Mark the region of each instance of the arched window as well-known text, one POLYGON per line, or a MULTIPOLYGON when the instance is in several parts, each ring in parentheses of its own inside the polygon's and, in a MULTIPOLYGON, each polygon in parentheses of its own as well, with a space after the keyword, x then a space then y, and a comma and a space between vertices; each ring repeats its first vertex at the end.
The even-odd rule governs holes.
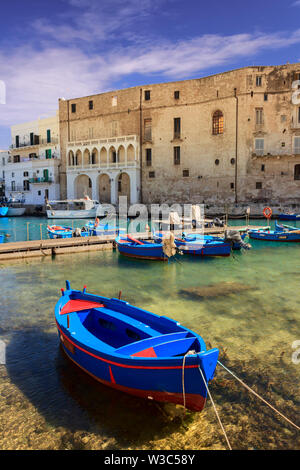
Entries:
POLYGON ((224 128, 224 118, 223 113, 219 110, 217 110, 213 115, 213 125, 212 127, 213 135, 223 134, 224 128))

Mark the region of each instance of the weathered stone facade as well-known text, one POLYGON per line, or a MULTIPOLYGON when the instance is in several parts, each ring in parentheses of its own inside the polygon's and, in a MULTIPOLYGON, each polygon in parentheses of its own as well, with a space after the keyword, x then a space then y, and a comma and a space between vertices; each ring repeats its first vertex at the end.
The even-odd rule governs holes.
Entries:
MULTIPOLYGON (((67 179, 73 182, 68 185, 68 192, 74 193, 74 175, 90 174, 106 175, 112 185, 117 183, 119 174, 126 173, 136 189, 132 202, 140 201, 146 203, 208 203, 213 204, 253 202, 300 203, 300 162, 300 97, 297 93, 296 81, 300 79, 300 63, 271 67, 248 67, 203 78, 137 87, 66 101, 60 100, 59 109, 62 168, 61 187, 63 197, 67 197, 67 179), (128 159, 128 144, 126 138, 134 137, 134 143, 128 159), (73 158, 71 151, 75 154, 79 150, 78 159, 73 158)), ((111 191, 112 203, 124 191, 120 184, 111 191)), ((91 185, 99 185, 92 192, 101 199, 101 184, 94 178, 91 185)))

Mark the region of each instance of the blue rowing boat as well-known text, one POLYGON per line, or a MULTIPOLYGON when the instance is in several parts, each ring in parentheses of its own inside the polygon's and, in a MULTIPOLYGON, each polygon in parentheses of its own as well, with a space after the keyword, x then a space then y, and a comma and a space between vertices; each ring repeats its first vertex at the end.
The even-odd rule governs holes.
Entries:
POLYGON ((126 256, 135 258, 151 260, 157 260, 168 261, 168 256, 164 253, 163 244, 161 243, 154 243, 150 241, 142 240, 138 240, 133 238, 129 235, 125 236, 120 236, 116 237, 115 242, 117 246, 119 253, 126 256))
POLYGON ((300 222, 300 214, 292 213, 281 213, 283 214, 279 214, 278 219, 283 220, 299 220, 300 222))
POLYGON ((2 234, 0 234, 0 244, 3 243, 4 243, 4 235, 2 234))
POLYGON ((69 281, 66 281, 66 288, 55 307, 55 318, 62 349, 71 361, 99 382, 118 390, 140 397, 163 402, 169 402, 183 405, 187 408, 196 411, 201 411, 204 407, 207 395, 206 383, 213 379, 219 352, 217 348, 207 350, 203 338, 171 319, 164 316, 160 316, 133 306, 122 300, 94 295, 86 292, 86 287, 81 291, 71 289, 69 281))
POLYGON ((123 228, 120 228, 115 225, 110 224, 108 223, 98 224, 93 221, 89 221, 86 225, 86 227, 89 232, 91 236, 114 235, 119 235, 117 234, 127 231, 123 228))
POLYGON ((261 240, 265 241, 288 242, 300 242, 300 229, 293 231, 287 231, 265 230, 251 230, 248 232, 251 239, 261 240))
POLYGON ((182 239, 178 238, 175 239, 175 243, 178 249, 184 254, 189 255, 206 257, 219 256, 225 257, 230 256, 231 252, 231 242, 226 242, 221 239, 207 239, 200 235, 192 235, 190 239, 188 235, 187 237, 182 239))
POLYGON ((280 232, 288 231, 292 231, 299 230, 299 228, 290 226, 288 225, 280 224, 279 225, 277 221, 275 221, 275 231, 280 232))
POLYGON ((0 216, 4 216, 2 217, 6 216, 9 208, 4 206, 2 207, 0 207, 0 216))
MULTIPOLYGON (((248 244, 244 242, 244 241, 247 236, 246 232, 242 234, 236 231, 228 231, 229 235, 232 234, 232 237, 219 237, 210 235, 198 234, 190 234, 188 235, 182 234, 182 238, 179 240, 194 241, 198 241, 201 243, 208 241, 214 241, 226 243, 231 243, 232 250, 240 250, 243 248, 248 249, 252 247, 248 244)), ((163 233, 153 231, 153 237, 157 242, 161 243, 163 239, 163 233)))
POLYGON ((72 238, 73 234, 73 231, 71 227, 55 226, 54 225, 50 226, 48 224, 47 229, 48 235, 50 239, 65 238, 72 238))

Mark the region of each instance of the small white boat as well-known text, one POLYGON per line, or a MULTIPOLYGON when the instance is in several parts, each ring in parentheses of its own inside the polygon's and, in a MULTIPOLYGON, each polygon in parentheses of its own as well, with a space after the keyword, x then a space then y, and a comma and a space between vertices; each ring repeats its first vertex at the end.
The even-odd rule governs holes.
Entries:
POLYGON ((26 209, 25 207, 16 207, 8 206, 8 209, 7 216, 12 217, 17 216, 21 216, 25 213, 26 209))
POLYGON ((85 198, 81 199, 71 200, 53 201, 49 201, 47 205, 47 217, 50 219, 74 219, 91 218, 95 218, 97 214, 97 210, 101 207, 100 202, 92 200, 86 196, 85 198))

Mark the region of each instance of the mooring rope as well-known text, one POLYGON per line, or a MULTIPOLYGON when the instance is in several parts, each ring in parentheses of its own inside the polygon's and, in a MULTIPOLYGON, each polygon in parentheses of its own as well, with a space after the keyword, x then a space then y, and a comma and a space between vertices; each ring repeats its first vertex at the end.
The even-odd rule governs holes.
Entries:
POLYGON ((215 405, 212 397, 210 393, 209 389, 202 371, 200 366, 198 366, 200 372, 204 383, 208 394, 212 403, 213 407, 220 425, 226 440, 228 446, 231 451, 232 449, 232 448, 229 441, 224 427, 222 423, 215 405))
POLYGON ((268 406, 294 427, 300 431, 300 427, 294 423, 288 418, 280 412, 273 406, 269 403, 256 392, 246 384, 240 379, 231 371, 219 361, 218 360, 218 364, 221 366, 230 374, 237 380, 247 389, 268 406))

